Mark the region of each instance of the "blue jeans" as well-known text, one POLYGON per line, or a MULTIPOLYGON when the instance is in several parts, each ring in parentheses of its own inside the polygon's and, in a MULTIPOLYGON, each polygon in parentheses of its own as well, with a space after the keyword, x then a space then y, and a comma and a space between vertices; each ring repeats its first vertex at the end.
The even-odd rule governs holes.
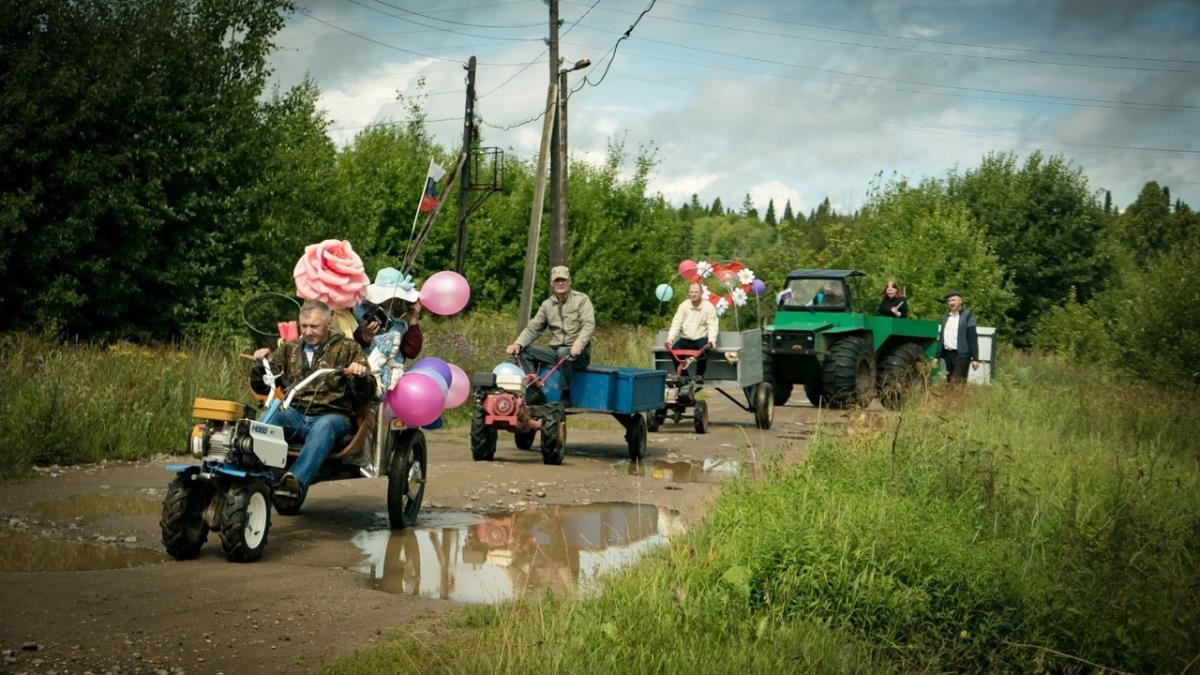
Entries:
POLYGON ((290 443, 303 443, 302 451, 290 470, 304 488, 308 486, 325 460, 332 451, 334 443, 351 430, 350 420, 342 414, 327 414, 316 416, 306 416, 290 408, 279 411, 274 423, 284 428, 285 439, 290 443))

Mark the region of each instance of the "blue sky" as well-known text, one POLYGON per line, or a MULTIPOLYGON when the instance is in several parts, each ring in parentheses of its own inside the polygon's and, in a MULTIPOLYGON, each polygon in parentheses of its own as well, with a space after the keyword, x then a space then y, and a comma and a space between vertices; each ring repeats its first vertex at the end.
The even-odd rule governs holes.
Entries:
MULTIPOLYGON (((569 63, 588 57, 593 67, 570 75, 572 86, 588 81, 570 100, 570 152, 576 160, 599 161, 614 137, 633 153, 643 144, 655 144, 659 161, 650 186, 677 205, 696 192, 706 204, 716 197, 735 208, 748 192, 762 211, 769 198, 807 212, 827 196, 844 210, 861 206, 870 183, 880 172, 918 178, 974 166, 988 150, 1061 153, 1082 165, 1093 189, 1110 189, 1121 207, 1133 200, 1145 180, 1157 180, 1194 206, 1200 206, 1200 3, 1102 0, 960 0, 829 2, 777 1, 657 0, 620 47, 601 81, 614 44, 651 0, 560 0, 561 56, 569 63)), ((422 77, 429 128, 447 148, 460 143, 465 79, 462 65, 471 54, 478 58, 476 112, 484 121, 485 142, 529 159, 536 154, 541 127, 537 122, 506 128, 537 115, 544 103, 550 71, 544 45, 549 13, 542 0, 450 0, 418 3, 411 0, 308 0, 280 35, 272 62, 275 81, 286 88, 308 74, 319 84, 335 141, 343 145, 367 124, 405 119, 405 105, 396 95, 415 96, 422 77)))

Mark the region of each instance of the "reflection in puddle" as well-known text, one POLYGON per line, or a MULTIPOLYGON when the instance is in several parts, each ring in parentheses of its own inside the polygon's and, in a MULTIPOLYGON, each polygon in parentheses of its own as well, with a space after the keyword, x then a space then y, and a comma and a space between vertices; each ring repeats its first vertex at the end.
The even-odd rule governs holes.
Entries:
POLYGON ((686 461, 670 462, 664 461, 642 462, 626 462, 629 475, 676 482, 703 483, 716 483, 729 478, 737 476, 750 469, 752 465, 730 460, 707 459, 701 464, 686 461))
POLYGON ((0 572, 36 572, 81 571, 124 568, 165 561, 165 555, 145 548, 35 537, 23 532, 4 530, 0 532, 0 572))
POLYGON ((434 513, 422 518, 422 527, 396 532, 387 529, 361 532, 352 541, 369 558, 355 569, 371 575, 373 585, 382 591, 477 603, 496 602, 524 594, 537 595, 549 589, 561 595, 587 588, 598 574, 629 564, 648 551, 684 529, 679 512, 647 504, 609 503, 577 506, 549 506, 479 515, 467 513, 434 513))
POLYGON ((78 517, 93 518, 111 515, 158 515, 161 510, 161 501, 147 498, 98 494, 83 494, 61 499, 42 502, 33 505, 31 509, 43 517, 53 519, 70 519, 78 517))

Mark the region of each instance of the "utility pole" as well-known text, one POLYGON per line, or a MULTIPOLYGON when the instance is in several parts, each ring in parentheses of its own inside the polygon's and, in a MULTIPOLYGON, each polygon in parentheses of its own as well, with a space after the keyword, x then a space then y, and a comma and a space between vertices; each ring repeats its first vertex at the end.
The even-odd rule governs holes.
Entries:
POLYGON ((558 87, 558 96, 555 103, 557 120, 552 129, 550 144, 550 166, 551 210, 548 257, 550 266, 566 265, 568 261, 566 253, 566 207, 564 190, 565 178, 565 144, 562 132, 562 104, 566 91, 563 83, 565 79, 560 72, 558 0, 548 0, 550 20, 548 46, 550 58, 549 83, 558 87))
POLYGON ((473 149, 475 128, 474 117, 476 56, 470 56, 467 66, 467 86, 464 121, 462 154, 463 152, 462 177, 459 187, 457 222, 457 235, 455 257, 455 271, 462 275, 464 266, 468 194, 471 188, 471 158, 473 149))
POLYGON ((548 147, 556 115, 558 88, 556 81, 549 85, 545 110, 543 130, 534 185, 534 190, 528 236, 522 290, 518 313, 518 330, 522 330, 528 323, 530 316, 542 216, 544 205, 548 147))

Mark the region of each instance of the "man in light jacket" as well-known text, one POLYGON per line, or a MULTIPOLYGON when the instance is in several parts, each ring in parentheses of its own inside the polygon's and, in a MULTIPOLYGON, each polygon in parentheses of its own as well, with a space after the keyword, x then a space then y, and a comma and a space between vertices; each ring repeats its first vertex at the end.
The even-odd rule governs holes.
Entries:
POLYGON ((947 304, 947 313, 943 315, 940 323, 937 350, 933 365, 937 366, 937 360, 941 358, 947 374, 947 381, 951 383, 965 383, 969 368, 976 369, 980 366, 976 318, 970 311, 962 306, 961 294, 957 291, 951 291, 943 297, 947 304))
POLYGON ((595 329, 594 309, 587 294, 572 290, 569 269, 565 266, 554 266, 551 271, 552 294, 541 305, 535 315, 513 343, 505 349, 512 356, 521 355, 527 372, 536 372, 539 366, 552 366, 565 356, 571 357, 560 366, 562 399, 564 405, 570 405, 569 390, 573 370, 586 368, 590 361, 592 337, 595 329), (532 345, 544 331, 549 335, 549 347, 532 345))
MULTIPOLYGON (((700 283, 694 282, 689 285, 688 299, 680 304, 674 316, 665 345, 667 349, 710 349, 716 346, 719 330, 718 319, 714 306, 702 298, 703 289, 700 283)), ((707 364, 707 350, 696 359, 696 375, 702 380, 707 364)))

